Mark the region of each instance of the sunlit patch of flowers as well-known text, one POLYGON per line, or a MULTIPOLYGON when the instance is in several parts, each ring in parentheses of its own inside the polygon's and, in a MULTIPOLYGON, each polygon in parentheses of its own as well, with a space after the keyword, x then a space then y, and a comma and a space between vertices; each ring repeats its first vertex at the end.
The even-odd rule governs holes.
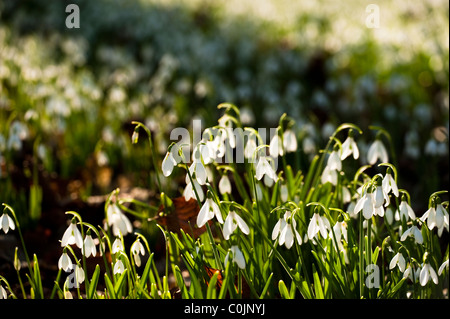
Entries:
MULTIPOLYGON (((105 221, 103 226, 95 226, 82 219, 78 212, 66 212, 71 219, 61 238, 61 255, 58 262, 58 273, 50 296, 44 296, 37 257, 29 258, 22 238, 18 221, 12 207, 5 204, 0 223, 3 233, 18 231, 27 260, 30 287, 28 292, 21 283, 21 292, 14 291, 6 278, 0 276, 1 298, 75 298, 221 298, 442 298, 448 286, 448 243, 439 240, 449 232, 448 191, 437 191, 430 195, 427 211, 420 216, 413 208, 410 195, 398 179, 399 169, 388 161, 394 154, 388 153, 389 133, 378 127, 372 132, 363 132, 357 125, 346 123, 339 126, 331 134, 325 147, 312 156, 305 171, 295 169, 302 138, 297 135, 297 123, 284 113, 266 144, 259 131, 243 125, 239 118, 240 111, 236 106, 226 103, 218 106, 224 113, 216 126, 205 128, 203 137, 195 145, 173 141, 164 156, 156 159, 155 145, 150 143, 155 173, 151 179, 159 189, 160 208, 129 198, 121 198, 119 188, 109 195, 105 204, 105 221), (130 220, 131 215, 142 222, 156 223, 165 240, 165 271, 158 271, 148 240, 130 220), (157 219, 164 217, 181 222, 184 217, 176 210, 188 208, 183 214, 193 217, 186 227, 180 229, 157 219), (167 184, 160 181, 180 176, 183 184, 178 190, 161 191, 167 184), (376 138, 365 153, 358 147, 357 140, 366 133, 376 138), (93 272, 87 270, 86 260, 94 257, 102 259, 93 272), (370 164, 355 168, 346 163, 357 161, 363 155, 370 164), (174 200, 186 202, 184 206, 175 208, 174 200), (189 281, 182 274, 181 269, 187 269, 189 281), (243 143, 246 139, 253 140, 255 144, 243 143), (192 150, 192 156, 185 156, 192 150)), ((131 142, 137 144, 141 128, 152 134, 141 122, 133 122, 136 126, 131 142)))

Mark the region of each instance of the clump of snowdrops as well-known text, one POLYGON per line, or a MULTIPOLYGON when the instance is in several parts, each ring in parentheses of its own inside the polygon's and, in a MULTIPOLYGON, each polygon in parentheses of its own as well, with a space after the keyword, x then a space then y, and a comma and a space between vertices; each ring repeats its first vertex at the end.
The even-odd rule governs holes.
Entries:
MULTIPOLYGON (((137 143, 142 129, 147 134, 154 168, 150 179, 153 187, 159 189, 160 207, 155 207, 137 200, 119 197, 119 188, 111 193, 105 204, 105 223, 101 226, 91 225, 75 212, 67 212, 70 223, 61 240, 61 255, 50 298, 260 298, 443 298, 448 287, 448 243, 449 221, 447 191, 437 191, 429 196, 428 209, 420 217, 414 210, 409 193, 397 180, 397 168, 390 161, 390 135, 380 127, 371 127, 371 131, 365 132, 355 125, 347 123, 340 125, 330 137, 326 146, 307 161, 306 170, 301 170, 299 150, 305 140, 296 135, 295 122, 284 114, 270 136, 262 136, 262 130, 242 126, 239 109, 230 103, 219 104, 224 113, 217 125, 204 130, 200 140, 194 146, 185 140, 171 143, 163 160, 156 158, 150 130, 143 124, 136 121, 131 143, 137 143), (130 221, 130 214, 136 219, 151 215, 146 221, 156 222, 165 239, 165 267, 163 271, 158 270, 148 240, 130 221), (185 228, 175 229, 167 223, 158 223, 158 218, 166 217, 179 218, 175 202, 185 201, 189 214, 194 216, 185 228), (359 151, 357 140, 364 134, 373 134, 373 141, 365 154, 359 151), (169 180, 180 174, 185 175, 185 186, 175 192, 169 189, 169 180), (97 264, 92 274, 87 271, 86 261, 96 256, 103 259, 102 265, 97 264), (354 163, 361 156, 367 157, 367 165, 360 167, 354 163), (124 243, 127 236, 133 242, 129 247, 124 243), (193 200, 199 206, 191 206, 193 200)), ((37 256, 29 257, 13 207, 5 203, 0 223, 3 232, 18 231, 28 267, 26 277, 30 285, 29 292, 25 290, 16 249, 15 264, 21 289, 16 293, 5 278, 0 276, 0 298, 44 298, 37 256)))

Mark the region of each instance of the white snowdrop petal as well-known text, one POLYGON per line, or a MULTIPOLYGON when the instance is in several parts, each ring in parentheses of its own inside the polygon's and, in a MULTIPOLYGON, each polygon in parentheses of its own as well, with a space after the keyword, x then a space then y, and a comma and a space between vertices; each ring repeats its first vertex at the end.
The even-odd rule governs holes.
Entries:
POLYGON ((167 152, 166 155, 163 160, 162 165, 162 171, 164 176, 167 177, 172 173, 174 165, 173 161, 170 159, 171 155, 170 152, 167 152))
POLYGON ((279 219, 275 225, 273 229, 271 237, 273 241, 274 240, 278 237, 279 233, 280 235, 280 230, 281 224, 283 220, 281 219, 279 219))
POLYGON ((430 266, 428 267, 430 268, 428 268, 430 276, 433 282, 437 285, 438 283, 438 277, 434 269, 430 266))
POLYGON ((291 227, 291 225, 287 224, 285 228, 286 229, 285 236, 285 242, 286 248, 290 249, 292 246, 294 242, 294 236, 291 227))
POLYGON ((212 207, 213 215, 217 217, 216 218, 220 224, 222 224, 224 223, 220 209, 218 205, 212 200, 211 199, 210 204, 211 209, 212 207))
POLYGON ((411 232, 411 228, 410 228, 406 230, 402 235, 400 239, 400 241, 404 241, 410 234, 411 232))
POLYGON ((372 217, 374 209, 371 196, 370 194, 366 194, 366 197, 363 204, 363 215, 366 219, 370 219, 372 217))
POLYGON ((248 235, 250 231, 248 226, 244 220, 237 214, 235 212, 234 217, 234 218, 237 223, 237 224, 241 230, 244 234, 248 235))
POLYGON ((197 216, 197 227, 201 228, 202 227, 204 226, 209 219, 209 211, 210 205, 209 207, 209 202, 207 199, 203 205, 200 210, 197 216))
POLYGON ((396 265, 398 260, 399 254, 398 252, 395 256, 394 254, 394 256, 390 262, 389 267, 389 269, 393 269, 396 265))
POLYGON ((374 165, 376 162, 378 158, 378 156, 375 142, 369 147, 367 155, 367 160, 370 165, 374 165))
POLYGON ((429 277, 429 273, 427 269, 428 268, 427 265, 425 265, 420 272, 419 278, 421 286, 425 286, 428 281, 429 277))

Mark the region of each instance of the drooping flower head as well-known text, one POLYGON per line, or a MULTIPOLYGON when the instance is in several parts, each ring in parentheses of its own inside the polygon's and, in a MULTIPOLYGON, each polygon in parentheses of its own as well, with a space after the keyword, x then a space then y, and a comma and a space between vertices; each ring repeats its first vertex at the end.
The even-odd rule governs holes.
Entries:
POLYGON ((112 227, 112 231, 114 236, 119 236, 120 234, 124 236, 132 232, 133 228, 131 223, 127 216, 123 213, 116 203, 111 202, 107 208, 107 221, 109 226, 112 227))
POLYGON ((319 232, 323 238, 327 238, 328 234, 331 229, 331 227, 329 221, 325 216, 321 216, 319 213, 315 212, 310 221, 307 232, 308 237, 311 241, 319 232))
POLYGON ((144 247, 140 241, 139 237, 132 245, 131 248, 131 252, 134 258, 134 259, 136 266, 140 267, 141 265, 141 260, 140 255, 144 256, 145 255, 145 251, 144 247))
POLYGON ((1 229, 6 233, 4 234, 8 233, 9 229, 15 230, 15 225, 13 220, 5 211, 0 218, 0 225, 1 229))
POLYGON ((232 189, 231 188, 231 184, 229 179, 227 175, 225 173, 221 178, 218 185, 219 189, 219 191, 222 195, 227 194, 231 194, 232 189))
POLYGON ((74 217, 71 222, 71 223, 64 233, 61 242, 61 246, 64 247, 68 245, 71 245, 76 244, 81 249, 83 245, 83 241, 81 233, 76 224, 76 218, 74 217))
POLYGON ((387 151, 383 143, 382 143, 380 138, 376 138, 376 139, 371 145, 368 150, 367 159, 369 164, 373 165, 379 160, 384 163, 387 163, 389 158, 388 155, 387 151))
POLYGON ((275 182, 278 180, 277 174, 272 166, 269 162, 268 159, 272 159, 271 158, 264 156, 260 156, 255 169, 256 173, 256 175, 255 175, 258 180, 262 179, 264 175, 266 175, 275 182))
POLYGON ((350 129, 349 134, 347 138, 342 144, 340 159, 342 160, 346 159, 349 155, 353 155, 353 157, 355 160, 359 158, 359 150, 357 145, 353 137, 353 131, 354 130, 350 129))
POLYGON ((406 264, 405 260, 403 256, 399 251, 392 259, 389 265, 389 269, 391 269, 391 270, 397 266, 401 272, 404 272, 406 268, 406 264))
POLYGON ((58 262, 58 268, 63 270, 66 272, 70 271, 73 267, 73 265, 70 258, 66 252, 65 248, 63 252, 63 253, 59 259, 58 262))
POLYGON ((284 245, 289 249, 291 248, 294 242, 294 236, 300 246, 302 243, 301 237, 297 230, 297 224, 290 211, 286 211, 283 217, 278 220, 273 229, 272 234, 272 240, 279 239, 279 244, 284 245))
POLYGON ((90 257, 91 255, 94 257, 96 256, 97 252, 95 243, 90 233, 90 229, 89 229, 86 235, 84 242, 83 249, 84 249, 83 253, 86 257, 90 257))
POLYGON ((248 226, 244 220, 234 211, 230 210, 225 220, 223 228, 223 235, 226 241, 227 240, 229 239, 231 234, 239 227, 239 228, 244 234, 248 235, 250 231, 248 226))
POLYGON ((223 224, 224 222, 222 218, 222 217, 219 206, 215 203, 213 199, 209 198, 205 200, 205 202, 200 210, 198 215, 197 218, 197 227, 202 227, 210 220, 215 217, 216 217, 219 223, 223 224))
POLYGON ((232 262, 237 264, 239 268, 244 269, 246 264, 244 256, 242 252, 239 248, 238 246, 234 245, 230 247, 230 249, 227 254, 224 261, 225 266, 225 268, 231 256, 231 258, 232 262))

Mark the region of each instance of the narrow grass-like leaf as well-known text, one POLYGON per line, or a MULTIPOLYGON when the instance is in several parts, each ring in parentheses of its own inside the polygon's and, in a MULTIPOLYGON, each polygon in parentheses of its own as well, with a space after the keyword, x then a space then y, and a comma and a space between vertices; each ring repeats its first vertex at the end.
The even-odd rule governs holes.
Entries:
POLYGON ((173 268, 173 270, 177 284, 180 289, 182 298, 185 299, 190 299, 190 297, 186 286, 180 269, 176 264, 173 268))
POLYGON ((271 284, 273 276, 273 271, 269 276, 263 289, 259 297, 260 299, 264 299, 266 296, 268 290, 271 284))
POLYGON ((39 266, 38 260, 36 254, 34 254, 33 259, 34 262, 33 267, 34 279, 36 292, 39 299, 43 299, 44 297, 42 283, 39 266))
POLYGON ((87 297, 89 299, 93 299, 96 294, 96 289, 98 282, 100 274, 100 266, 97 264, 93 274, 92 277, 89 287, 89 289, 87 297))
POLYGON ((122 274, 121 274, 119 278, 116 282, 114 286, 114 289, 116 296, 120 298, 121 294, 121 290, 125 281, 127 273, 128 270, 126 268, 122 274))
POLYGON ((216 285, 218 277, 220 273, 219 271, 216 271, 211 278, 208 284, 208 286, 206 296, 207 299, 216 299, 216 285))
POLYGON ((105 272, 104 277, 105 283, 107 292, 109 296, 110 299, 117 299, 116 293, 115 292, 114 287, 110 279, 106 273, 105 272))
POLYGON ((312 265, 313 273, 314 289, 315 293, 315 297, 318 299, 324 299, 324 295, 322 287, 319 276, 317 272, 314 264, 312 265))

